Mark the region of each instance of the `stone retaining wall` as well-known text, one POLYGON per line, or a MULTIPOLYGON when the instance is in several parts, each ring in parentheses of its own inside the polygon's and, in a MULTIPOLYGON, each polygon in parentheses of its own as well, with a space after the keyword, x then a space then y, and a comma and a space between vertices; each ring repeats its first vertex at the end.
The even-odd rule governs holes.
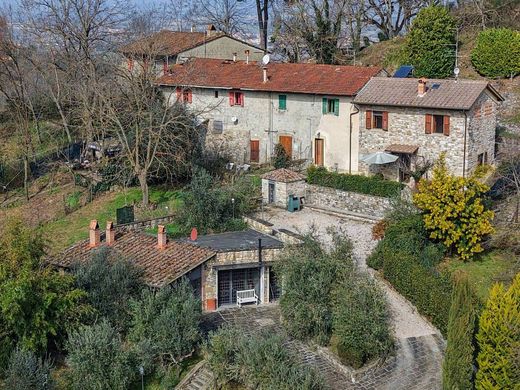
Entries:
POLYGON ((176 215, 169 215, 167 216, 154 218, 145 220, 130 222, 131 223, 119 224, 114 227, 119 229, 134 230, 139 230, 149 228, 153 228, 160 224, 165 224, 169 223, 173 221, 176 215))
POLYGON ((307 205, 334 210, 341 212, 347 212, 360 214, 379 218, 383 218, 386 212, 390 207, 390 199, 387 198, 344 191, 331 188, 308 184, 306 189, 305 202, 307 205))

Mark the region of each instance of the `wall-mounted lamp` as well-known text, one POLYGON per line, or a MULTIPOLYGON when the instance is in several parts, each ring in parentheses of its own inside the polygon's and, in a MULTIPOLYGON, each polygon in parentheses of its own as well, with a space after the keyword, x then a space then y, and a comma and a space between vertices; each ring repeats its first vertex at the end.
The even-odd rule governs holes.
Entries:
POLYGON ((317 134, 317 137, 319 140, 321 135, 319 131, 317 134))

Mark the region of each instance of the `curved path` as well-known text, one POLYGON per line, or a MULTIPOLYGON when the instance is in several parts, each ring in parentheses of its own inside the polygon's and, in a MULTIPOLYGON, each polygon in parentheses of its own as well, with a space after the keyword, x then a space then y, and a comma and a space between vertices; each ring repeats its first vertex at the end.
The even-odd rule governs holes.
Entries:
MULTIPOLYGON (((386 293, 392 315, 392 322, 396 339, 396 352, 382 363, 363 372, 356 372, 342 365, 333 354, 326 349, 291 339, 287 345, 301 360, 319 371, 331 389, 338 390, 356 389, 377 390, 434 390, 441 389, 442 362, 445 344, 437 329, 421 316, 413 306, 387 283, 376 277, 386 293)), ((330 242, 330 238, 326 231, 329 226, 340 227, 351 239, 354 246, 354 257, 360 269, 366 270, 375 276, 374 271, 366 267, 366 258, 376 245, 370 234, 374 222, 365 220, 311 210, 307 208, 297 213, 289 213, 279 209, 268 209, 256 216, 272 223, 275 229, 283 228, 303 233, 312 225, 316 228, 325 243, 330 242)), ((275 304, 252 307, 235 308, 204 314, 204 331, 213 330, 225 323, 238 325, 246 332, 252 332, 265 327, 279 333, 285 332, 280 323, 279 307, 275 304)), ((213 388, 213 380, 210 370, 206 366, 189 376, 180 389, 199 390, 213 388)))

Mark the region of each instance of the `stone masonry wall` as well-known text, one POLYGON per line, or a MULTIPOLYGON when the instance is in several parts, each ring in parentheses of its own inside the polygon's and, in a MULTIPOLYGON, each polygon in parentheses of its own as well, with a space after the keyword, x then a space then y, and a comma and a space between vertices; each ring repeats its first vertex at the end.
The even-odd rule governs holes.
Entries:
MULTIPOLYGON (((306 184, 304 180, 288 183, 278 182, 274 182, 275 186, 275 199, 274 205, 279 207, 286 208, 289 195, 301 196, 305 196, 306 192, 306 184)), ((262 179, 262 193, 263 201, 266 205, 269 200, 269 180, 265 179, 262 179)))
POLYGON ((331 188, 312 185, 307 185, 306 197, 305 199, 307 205, 334 210, 341 211, 351 212, 378 218, 383 218, 385 213, 390 207, 390 199, 381 197, 350 192, 343 191, 331 188))
MULTIPOLYGON (((446 152, 446 160, 448 168, 455 174, 462 176, 464 148, 464 116, 462 112, 442 110, 429 110, 413 108, 404 108, 377 106, 362 106, 360 114, 360 157, 366 154, 384 150, 387 146, 394 144, 419 145, 417 155, 426 160, 435 161, 442 152, 446 152), (446 136, 442 134, 425 134, 425 113, 450 116, 450 135, 446 136), (366 110, 383 111, 388 111, 388 130, 376 129, 366 129, 366 110)), ((368 173, 368 166, 364 163, 359 163, 363 172, 368 173)))

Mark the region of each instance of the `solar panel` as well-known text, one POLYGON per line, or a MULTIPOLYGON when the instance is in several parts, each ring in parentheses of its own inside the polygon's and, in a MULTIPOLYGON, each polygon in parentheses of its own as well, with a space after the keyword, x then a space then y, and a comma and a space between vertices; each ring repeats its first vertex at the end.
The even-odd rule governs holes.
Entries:
POLYGON ((393 77, 396 78, 405 78, 410 77, 413 71, 413 66, 409 65, 403 65, 394 73, 393 77))

